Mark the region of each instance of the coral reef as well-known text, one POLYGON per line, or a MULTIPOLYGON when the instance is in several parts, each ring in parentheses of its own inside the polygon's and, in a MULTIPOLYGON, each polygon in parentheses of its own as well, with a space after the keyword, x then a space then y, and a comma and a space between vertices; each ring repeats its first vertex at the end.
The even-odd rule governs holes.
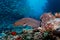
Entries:
POLYGON ((9 26, 1 28, 0 31, 0 40, 60 40, 59 36, 60 38, 60 15, 59 17, 60 14, 56 13, 57 14, 53 15, 50 13, 46 13, 44 14, 40 17, 41 21, 36 20, 32 18, 22 18, 22 19, 17 21, 13 24, 10 24, 9 26))

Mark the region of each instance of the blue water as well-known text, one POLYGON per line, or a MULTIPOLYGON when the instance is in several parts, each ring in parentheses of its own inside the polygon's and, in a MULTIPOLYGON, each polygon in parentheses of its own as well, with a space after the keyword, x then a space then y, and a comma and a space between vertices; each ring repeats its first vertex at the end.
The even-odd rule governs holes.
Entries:
POLYGON ((30 17, 36 19, 40 19, 38 18, 42 15, 47 2, 47 0, 0 0, 0 24, 3 24, 1 23, 6 24, 13 23, 18 20, 25 17, 30 17))

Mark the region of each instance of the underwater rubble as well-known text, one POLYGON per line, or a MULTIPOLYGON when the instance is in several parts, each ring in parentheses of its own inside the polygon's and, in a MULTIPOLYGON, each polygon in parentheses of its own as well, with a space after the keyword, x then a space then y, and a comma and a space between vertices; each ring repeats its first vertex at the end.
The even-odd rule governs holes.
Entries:
POLYGON ((45 13, 40 17, 41 21, 36 20, 32 18, 23 18, 17 21, 13 24, 11 24, 6 27, 4 27, 0 28, 0 40, 60 40, 60 14, 56 13, 54 14, 56 15, 54 15, 50 13, 45 13))

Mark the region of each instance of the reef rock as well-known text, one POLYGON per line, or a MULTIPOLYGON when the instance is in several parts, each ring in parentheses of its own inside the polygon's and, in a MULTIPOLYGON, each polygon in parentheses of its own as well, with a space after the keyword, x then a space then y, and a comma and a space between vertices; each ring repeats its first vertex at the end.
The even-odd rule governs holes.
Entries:
POLYGON ((40 26, 40 21, 36 20, 32 18, 23 18, 19 20, 14 23, 14 26, 18 26, 21 25, 26 26, 27 25, 32 27, 35 28, 40 26))
POLYGON ((59 28, 60 28, 60 18, 56 18, 53 20, 51 20, 47 22, 47 24, 51 23, 53 26, 54 31, 55 30, 59 28))
POLYGON ((44 14, 40 17, 42 21, 41 24, 42 27, 47 25, 47 23, 50 19, 51 20, 55 19, 55 16, 50 13, 46 13, 44 14))
POLYGON ((45 13, 40 17, 43 22, 46 22, 50 20, 55 18, 55 16, 50 13, 45 13))
POLYGON ((60 28, 60 20, 59 16, 60 14, 56 13, 55 16, 50 13, 49 14, 45 13, 47 14, 43 14, 41 17, 42 22, 41 23, 41 27, 45 27, 47 29, 51 29, 55 30, 59 28, 60 28))

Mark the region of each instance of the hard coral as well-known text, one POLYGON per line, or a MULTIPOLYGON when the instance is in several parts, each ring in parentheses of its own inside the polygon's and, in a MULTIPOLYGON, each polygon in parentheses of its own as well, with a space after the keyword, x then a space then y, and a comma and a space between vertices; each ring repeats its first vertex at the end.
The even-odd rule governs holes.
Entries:
POLYGON ((50 13, 46 13, 42 15, 41 18, 42 21, 41 24, 42 27, 47 26, 47 22, 50 20, 56 19, 55 18, 55 16, 50 13))
POLYGON ((44 14, 40 17, 43 22, 46 22, 50 20, 55 18, 55 16, 50 13, 46 13, 44 14))
POLYGON ((34 20, 36 19, 28 18, 24 18, 20 20, 19 20, 13 24, 15 25, 13 26, 17 26, 21 25, 25 26, 28 25, 34 28, 41 26, 40 25, 40 21, 34 20))

